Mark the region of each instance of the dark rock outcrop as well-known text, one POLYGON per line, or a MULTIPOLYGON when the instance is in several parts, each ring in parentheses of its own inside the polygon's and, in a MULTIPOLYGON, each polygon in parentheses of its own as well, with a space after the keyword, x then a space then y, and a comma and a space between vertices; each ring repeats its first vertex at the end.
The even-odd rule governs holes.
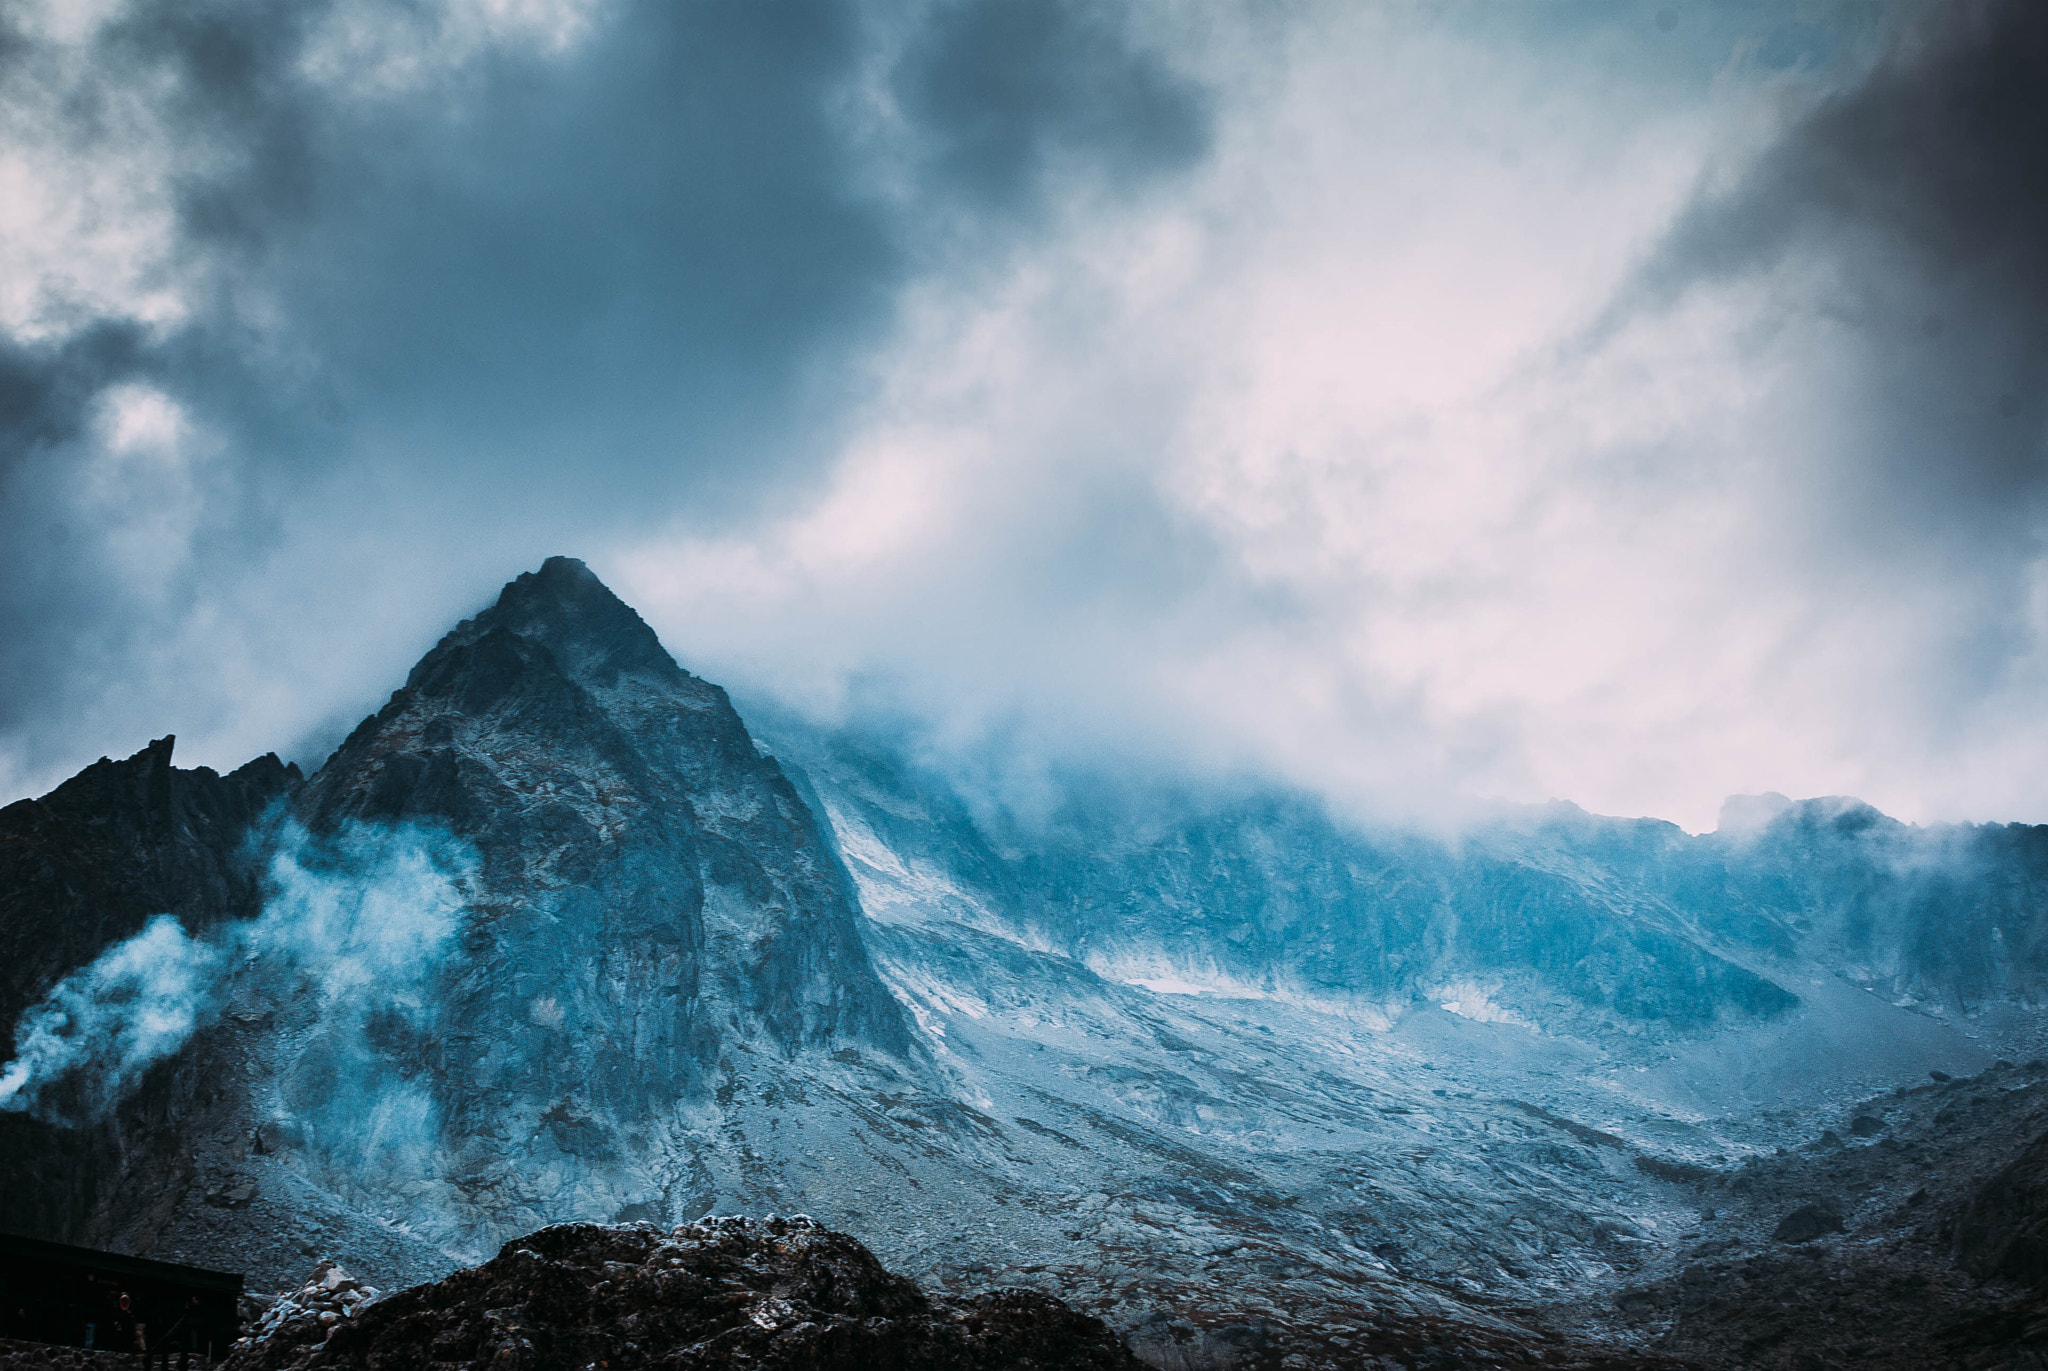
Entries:
POLYGON ((2043 1135, 1971 1196, 1957 1222, 1954 1246, 1957 1265, 1980 1278, 2013 1280, 2038 1289, 2048 1287, 2048 1135, 2043 1135))
POLYGON ((298 770, 269 753, 224 776, 206 768, 182 770, 171 767, 174 738, 166 736, 124 761, 103 758, 40 799, 23 799, 0 809, 0 1026, 9 1027, 63 975, 90 962, 103 948, 139 933, 149 918, 170 912, 193 934, 226 918, 249 917, 260 908, 260 861, 246 846, 251 825, 300 779, 298 770))
POLYGON ((2042 1281, 2042 1219, 2047 1213, 2048 1063, 2021 1066, 2002 1063, 1978 1076, 1903 1088, 1883 1099, 1886 1126, 1872 1141, 1828 1149, 1798 1149, 1754 1160, 1712 1184, 1716 1215, 1702 1225, 1711 1240, 1693 1246, 1664 1278, 1623 1290, 1616 1308, 1659 1349, 1710 1366, 1833 1366, 1912 1371, 2048 1365, 2048 1293, 2042 1281), (1837 1225, 1854 1230, 1845 1240, 1827 1237, 1837 1225), (1841 1196, 1841 1204, 1810 1201, 1813 1195, 1841 1196))
POLYGON ((801 1219, 771 1219, 754 1224, 739 1218, 712 1219, 664 1232, 649 1226, 556 1225, 507 1245, 495 1259, 434 1284, 402 1291, 341 1320, 296 1319, 232 1354, 227 1371, 314 1371, 318 1368, 488 1367, 498 1369, 578 1367, 757 1368, 761 1371, 864 1371, 881 1366, 910 1371, 1031 1371, 1035 1367, 1134 1371, 1139 1364, 1103 1324, 1035 1291, 1003 1290, 966 1299, 928 1298, 911 1281, 886 1271, 858 1241, 801 1219))
MULTIPOLYGON (((10 1046, 19 1016, 64 976, 90 963, 106 948, 136 934, 154 915, 173 914, 194 934, 224 921, 251 918, 262 908, 262 855, 249 840, 267 811, 301 780, 297 769, 268 754, 224 776, 206 768, 172 768, 173 738, 166 736, 126 760, 101 759, 47 795, 0 808, 0 1046, 10 1046)), ((176 1197, 189 1152, 185 1133, 221 1073, 190 1055, 152 1070, 112 1114, 78 1119, 76 1125, 0 1110, 0 1224, 13 1231, 95 1246, 120 1236, 143 1251, 176 1197)))
POLYGON ((1811 1241, 1827 1233, 1840 1233, 1843 1227, 1839 1204, 1829 1201, 1819 1201, 1802 1205, 1784 1216, 1772 1232, 1773 1241, 1795 1244, 1811 1241))

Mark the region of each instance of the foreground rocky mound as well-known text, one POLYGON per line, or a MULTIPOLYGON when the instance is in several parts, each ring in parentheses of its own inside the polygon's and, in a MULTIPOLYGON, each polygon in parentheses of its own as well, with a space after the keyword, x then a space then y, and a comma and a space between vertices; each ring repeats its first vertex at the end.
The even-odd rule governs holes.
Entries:
POLYGON ((347 1318, 297 1317, 235 1351, 227 1371, 282 1371, 286 1368, 545 1368, 803 1368, 807 1371, 857 1371, 884 1366, 914 1371, 1027 1371, 1033 1368, 1136 1368, 1137 1362, 1104 1325, 1041 1293, 1003 1290, 966 1299, 930 1299, 909 1280, 886 1271, 860 1243, 803 1219, 710 1219, 666 1233, 650 1226, 559 1225, 507 1245, 493 1261, 371 1303, 347 1318))
POLYGON ((1714 1367, 1855 1367, 1899 1371, 2043 1367, 2048 1359, 2048 1061, 2001 1063, 1973 1078, 1935 1082, 1861 1101, 1811 1143, 1692 1181, 1705 1217, 1690 1249, 1671 1256, 1672 1274, 1619 1291, 1617 1309, 1655 1348, 1714 1367))

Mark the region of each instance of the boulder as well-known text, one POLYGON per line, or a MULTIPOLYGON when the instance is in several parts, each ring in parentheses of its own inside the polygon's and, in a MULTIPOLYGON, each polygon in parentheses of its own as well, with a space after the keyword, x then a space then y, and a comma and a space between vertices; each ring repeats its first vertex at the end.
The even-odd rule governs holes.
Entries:
POLYGON ((1829 1199, 1800 1206, 1789 1213, 1779 1222, 1772 1235, 1774 1241, 1797 1244, 1813 1240, 1826 1233, 1843 1231, 1843 1223, 1839 1205, 1829 1199))

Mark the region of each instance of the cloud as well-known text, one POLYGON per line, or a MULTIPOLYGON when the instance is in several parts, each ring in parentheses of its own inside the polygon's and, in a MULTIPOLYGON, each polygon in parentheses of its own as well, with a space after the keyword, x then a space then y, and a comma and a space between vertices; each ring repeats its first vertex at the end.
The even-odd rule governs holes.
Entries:
POLYGON ((1012 758, 1101 755, 1106 745, 1201 768, 1251 766, 1401 805, 1435 803, 1476 770, 1461 754, 1495 747, 1489 701, 1433 701, 1425 671, 1485 671, 1397 639, 1448 621, 1461 580, 1480 592, 1512 572, 1459 559, 1512 559, 1499 523, 1521 517, 1516 491, 1535 480, 1511 416, 1483 413, 1512 370, 1577 320, 1682 198, 1698 135, 1645 88, 1630 121, 1555 72, 1392 12, 1324 12, 1293 31, 1183 35, 1175 54, 1216 90, 1214 155, 1163 194, 1102 199, 1072 188, 1057 222, 994 270, 982 259, 914 287, 875 402, 823 498, 780 523, 718 539, 654 539, 618 572, 669 639, 724 673, 810 691, 814 707, 844 707, 847 690, 879 692, 962 740, 993 728, 1012 758), (1230 73, 1234 51, 1256 53, 1251 69, 1230 73), (1531 138, 1529 118, 1565 131, 1531 138))
POLYGON ((924 156, 946 187, 976 205, 1008 210, 1047 192, 1046 181, 1064 172, 1098 175, 1125 192, 1157 176, 1193 166, 1208 152, 1211 135, 1208 95, 1201 86, 1134 42, 1123 12, 1062 0, 951 0, 930 7, 912 33, 892 73, 898 101, 925 136, 924 156))
POLYGON ((2040 77, 2048 64, 2048 15, 2021 3, 1971 3, 1909 15, 1883 60, 1864 81, 1821 102, 1728 187, 1706 194, 1688 209, 1616 305, 1623 315, 1670 307, 1684 294, 1760 278, 1792 285, 1795 293, 1778 304, 1777 329, 1827 319, 1852 351, 1864 422, 1846 424, 1839 459, 1856 532, 1896 556, 1899 543, 1993 540, 2000 556, 2031 554, 2048 464, 2043 462, 2044 377, 2048 370, 2048 264, 2038 246, 2048 225, 2048 105, 2040 77))
POLYGON ((856 194, 830 114, 856 59, 856 15, 839 7, 444 1, 423 5, 341 0, 290 8, 129 0, 85 12, 20 6, 0 66, 0 92, 19 131, 0 170, 19 191, 0 230, 10 295, 0 302, 0 484, 4 759, 12 790, 46 783, 150 721, 178 716, 200 755, 216 759, 330 727, 490 585, 564 546, 601 541, 682 504, 735 511, 822 463, 840 382, 821 361, 882 317, 898 266, 881 214, 856 194), (178 518, 108 443, 107 407, 146 388, 180 413, 178 518), (308 689, 327 633, 298 625, 359 619, 369 660, 336 690, 308 689))
POLYGON ((1461 797, 1547 798, 1710 826, 1725 793, 1853 791, 1911 816, 2048 816, 2034 760, 2048 739, 2020 701, 2038 692, 2041 597, 2032 495, 2040 427, 1988 428, 2021 415, 2015 377, 2036 373, 2029 193, 1977 215, 2005 183, 2031 175, 2036 21, 2016 7, 1900 12, 1876 26, 1869 11, 1686 13, 1682 26, 1627 9, 1500 22, 1453 8, 1426 16, 1388 10, 1306 11, 1276 33, 1178 33, 1168 49, 1211 87, 1212 153, 1165 195, 1102 203, 1077 190, 1017 255, 916 283, 875 404, 824 495, 765 529, 651 540, 619 572, 665 634, 717 670, 844 712, 878 695, 971 752, 976 738, 1017 766, 1111 755, 1283 775, 1382 814, 1457 808, 1461 797))
POLYGON ((1861 5, 1101 7, 1051 3, 758 7, 337 1, 237 24, 238 8, 131 2, 18 27, 0 94, 33 116, 15 161, 38 189, 12 238, 0 405, 8 433, 0 766, 18 791, 172 727, 209 763, 283 746, 312 763, 454 619, 550 552, 580 554, 638 605, 694 670, 822 712, 912 718, 935 756, 1026 793, 1073 760, 1281 776, 1379 813, 1454 809, 1474 796, 1575 801, 1707 826, 1730 791, 1855 792, 1908 816, 2048 817, 2039 526, 2038 118, 2039 21, 2018 4, 1883 9, 1861 5))
POLYGON ((2048 511, 2048 265, 2036 247, 2048 225, 2047 17, 2026 4, 1981 3, 1902 13, 1886 49, 1863 79, 1820 100, 1749 164, 1696 197, 1616 299, 1599 328, 1615 338, 1744 301, 1726 351, 1754 377, 1779 377, 1745 439, 1779 468, 1756 481, 1758 542, 1778 541, 1775 571, 1811 604, 1801 632, 1830 654, 1844 747, 1863 749, 1890 802, 1921 812, 2043 815, 2043 798, 2025 776, 2044 743, 2030 703, 2043 681, 2043 520, 2048 511))

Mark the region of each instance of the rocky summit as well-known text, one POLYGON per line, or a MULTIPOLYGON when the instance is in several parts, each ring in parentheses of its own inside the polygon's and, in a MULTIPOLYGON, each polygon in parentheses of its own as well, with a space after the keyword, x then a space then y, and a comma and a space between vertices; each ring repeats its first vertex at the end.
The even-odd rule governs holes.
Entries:
POLYGON ((857 899, 822 827, 775 760, 758 750, 724 691, 680 669, 649 628, 579 562, 557 558, 506 586, 496 604, 446 635, 377 714, 364 721, 294 798, 296 811, 317 836, 399 824, 450 836, 476 863, 463 885, 462 949, 440 966, 408 1029, 331 1045, 315 1035, 277 1064, 278 1092, 298 1130, 286 1145, 341 1152, 357 1121, 332 1110, 338 1077, 350 1102, 395 1085, 412 1091, 433 1140, 388 1149, 383 1170, 338 1181, 384 1197, 379 1211, 396 1220, 412 1210, 404 1186, 447 1192, 451 1162, 468 1178, 433 1228, 471 1248, 486 1248, 554 1216, 678 1218, 702 1212, 718 1194, 704 1157, 720 1094, 821 1069, 850 1079, 859 1073, 827 1054, 867 1054, 889 1064, 856 1084, 877 1091, 917 1070, 908 1015, 875 973, 860 935, 857 899), (442 1149, 460 1137, 459 1164, 442 1149))
MULTIPOLYGON (((558 557, 508 585, 494 606, 450 632, 416 667, 388 704, 356 729, 297 796, 297 808, 317 832, 349 822, 432 824, 473 845, 483 862, 471 905, 490 914, 472 924, 490 940, 481 958, 518 969, 498 984, 457 987, 461 1017, 500 1048, 493 1064, 570 1058, 594 1108, 641 1105, 631 1081, 658 1080, 663 1091, 706 1092, 732 1029, 789 1053, 822 1043, 858 1041, 901 1054, 910 1041, 904 1012, 874 975, 860 940, 854 896, 819 824, 773 758, 760 754, 723 690, 681 670, 642 620, 578 562, 558 557), (542 1000, 574 1013, 579 1031, 565 1034, 542 1000), (668 997, 669 1013, 646 1014, 641 992, 668 997)), ((519 1088, 511 1075, 473 1080, 477 1089, 519 1088)))
POLYGON ((295 1288, 325 1260, 353 1272, 355 1303, 277 1317, 248 1364, 476 1362, 822 1365, 886 1353, 908 1365, 1022 1365, 1040 1338, 1113 1359, 1090 1318, 1154 1368, 2022 1365, 2048 1352, 2039 1312, 2046 1081, 2032 1061, 2048 1043, 2048 830, 2014 825, 1910 827, 1849 799, 1737 798, 1711 834, 1552 806, 1479 815, 1454 835, 1364 823, 1279 786, 1062 772, 1028 813, 971 787, 889 726, 823 726, 696 677, 581 562, 555 557, 451 630, 309 778, 271 756, 227 775, 173 767, 170 738, 0 811, 0 1000, 14 1048, 0 1065, 0 1222, 20 1233, 247 1272, 255 1289, 295 1288), (799 1213, 828 1226, 704 1224, 706 1214, 799 1213))

